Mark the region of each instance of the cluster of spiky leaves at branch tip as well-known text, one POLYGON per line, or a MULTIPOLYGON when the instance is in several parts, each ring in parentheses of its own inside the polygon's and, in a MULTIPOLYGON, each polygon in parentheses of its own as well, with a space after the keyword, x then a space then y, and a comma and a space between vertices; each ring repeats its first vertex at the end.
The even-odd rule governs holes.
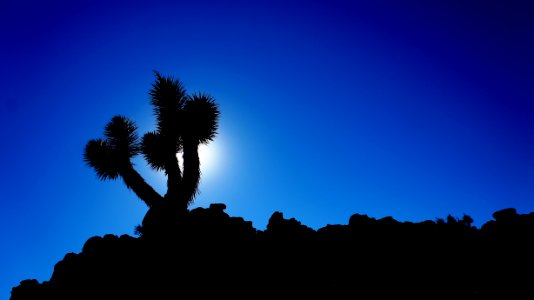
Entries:
POLYGON ((196 196, 200 179, 200 164, 198 152, 198 146, 212 141, 217 134, 219 114, 219 109, 213 97, 203 93, 188 94, 181 81, 170 76, 162 76, 159 72, 155 72, 156 79, 149 92, 150 100, 157 123, 156 130, 146 133, 140 139, 136 132, 137 127, 133 121, 122 115, 114 116, 104 129, 104 138, 92 139, 86 145, 83 158, 86 163, 95 170, 97 177, 102 180, 122 178, 126 186, 133 191, 150 208, 166 204, 186 210, 196 196), (153 169, 164 172, 167 177, 167 192, 163 197, 151 187, 134 168, 131 158, 142 153, 144 158, 153 169), (180 166, 179 157, 180 153, 183 161, 180 166))

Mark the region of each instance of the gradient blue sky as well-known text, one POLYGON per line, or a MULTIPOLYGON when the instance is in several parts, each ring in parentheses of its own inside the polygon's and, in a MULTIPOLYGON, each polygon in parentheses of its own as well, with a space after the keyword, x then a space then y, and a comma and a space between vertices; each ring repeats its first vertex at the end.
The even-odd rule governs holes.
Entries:
MULTIPOLYGON (((331 224, 346 224, 353 213, 417 222, 467 214, 473 218, 477 227, 490 220, 492 212, 512 206, 520 213, 534 212, 534 2, 530 1, 288 1, 199 1, 166 3, 155 1, 2 1, 0 12, 0 126, 3 140, 0 150, 0 299, 8 299, 11 287, 28 278, 49 280, 54 264, 68 252, 78 252, 89 237, 108 233, 132 235, 147 209, 120 181, 98 181, 94 172, 81 161, 86 141, 102 136, 104 126, 116 113, 135 119, 142 133, 155 128, 147 93, 154 78, 153 69, 179 78, 190 91, 203 91, 215 97, 222 111, 219 135, 208 148, 215 158, 203 168, 204 175, 194 207, 220 202, 227 204, 227 213, 252 221, 255 228, 263 230, 273 212, 280 211, 315 229, 331 224)), ((136 161, 140 172, 160 191, 164 191, 163 175, 151 172, 140 158, 136 161)))

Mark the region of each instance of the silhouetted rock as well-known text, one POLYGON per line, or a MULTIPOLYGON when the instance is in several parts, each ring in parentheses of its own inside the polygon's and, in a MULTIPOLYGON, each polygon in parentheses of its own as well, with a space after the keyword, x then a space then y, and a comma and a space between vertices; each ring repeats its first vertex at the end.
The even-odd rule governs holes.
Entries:
POLYGON ((516 209, 514 208, 506 208, 508 209, 504 209, 497 211, 492 214, 493 218, 497 221, 507 222, 508 221, 514 220, 517 215, 516 209))
POLYGON ((286 219, 283 217, 283 213, 279 212, 274 212, 270 218, 266 228, 265 235, 267 238, 280 241, 280 240, 293 243, 296 242, 302 242, 310 239, 315 231, 307 226, 302 224, 294 218, 286 219))
POLYGON ((137 237, 109 235, 91 237, 86 241, 80 253, 68 253, 56 265, 50 280, 39 283, 35 279, 25 280, 12 289, 11 300, 42 299, 138 299, 225 298, 240 299, 285 297, 339 299, 353 298, 480 299, 528 299, 533 297, 534 267, 534 214, 518 214, 513 208, 496 212, 493 219, 478 229, 471 225, 472 219, 466 215, 460 219, 450 216, 436 221, 400 222, 391 217, 377 219, 358 214, 352 215, 347 224, 330 224, 315 231, 293 218, 286 219, 281 212, 273 213, 265 231, 256 230, 248 220, 227 215, 225 204, 213 204, 206 208, 195 208, 184 214, 173 230, 146 232, 137 237))

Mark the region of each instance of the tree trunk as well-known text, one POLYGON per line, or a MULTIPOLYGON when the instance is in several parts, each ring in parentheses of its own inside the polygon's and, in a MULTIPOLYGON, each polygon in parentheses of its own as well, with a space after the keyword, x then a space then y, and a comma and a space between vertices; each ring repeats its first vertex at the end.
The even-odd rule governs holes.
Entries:
POLYGON ((165 170, 167 177, 167 192, 164 197, 166 201, 179 202, 180 192, 182 184, 182 176, 181 171, 179 165, 178 158, 176 157, 176 153, 171 153, 168 158, 165 165, 165 170))
POLYGON ((185 202, 187 206, 192 202, 198 191, 198 187, 200 180, 200 162, 198 152, 199 141, 184 141, 183 146, 183 167, 184 165, 182 182, 183 198, 180 200, 185 202))

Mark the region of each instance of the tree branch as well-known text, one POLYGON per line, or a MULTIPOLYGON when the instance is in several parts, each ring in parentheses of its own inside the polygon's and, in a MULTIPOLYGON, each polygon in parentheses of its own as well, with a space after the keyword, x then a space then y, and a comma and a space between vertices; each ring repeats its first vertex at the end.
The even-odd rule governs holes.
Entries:
POLYGON ((129 166, 125 167, 121 170, 120 174, 126 186, 130 189, 142 200, 143 200, 148 207, 151 207, 159 202, 163 200, 161 195, 152 188, 133 167, 130 163, 129 166))

